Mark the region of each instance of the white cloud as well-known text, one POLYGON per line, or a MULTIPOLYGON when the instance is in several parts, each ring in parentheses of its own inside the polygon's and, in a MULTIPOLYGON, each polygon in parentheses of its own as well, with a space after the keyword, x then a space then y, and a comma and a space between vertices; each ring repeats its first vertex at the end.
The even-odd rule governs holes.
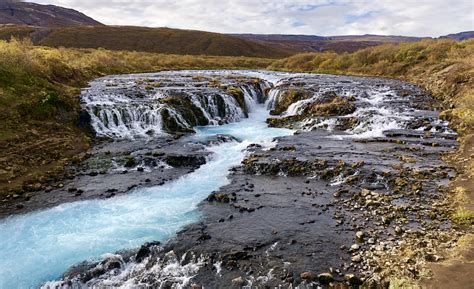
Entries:
POLYGON ((474 5, 472 0, 388 0, 384 1, 376 0, 227 0, 112 0, 108 1, 90 0, 32 0, 37 3, 58 5, 78 10, 106 24, 113 25, 130 25, 192 29, 230 33, 264 33, 287 34, 337 35, 360 34, 389 34, 413 36, 436 36, 474 29, 474 5))

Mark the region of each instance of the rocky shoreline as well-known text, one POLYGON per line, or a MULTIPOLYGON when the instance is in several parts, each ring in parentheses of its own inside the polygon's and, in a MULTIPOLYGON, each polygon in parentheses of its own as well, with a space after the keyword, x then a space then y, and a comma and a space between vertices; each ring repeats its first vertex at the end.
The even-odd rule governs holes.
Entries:
POLYGON ((206 158, 209 152, 205 151, 205 144, 196 144, 192 146, 186 146, 187 141, 178 137, 170 136, 152 140, 138 140, 134 142, 127 141, 119 142, 112 142, 105 140, 96 145, 86 154, 82 155, 82 160, 67 166, 65 170, 65 178, 43 185, 44 189, 33 192, 7 195, 0 204, 0 219, 17 214, 22 214, 52 207, 65 203, 85 200, 110 198, 122 194, 131 192, 136 188, 161 185, 176 179, 193 171, 206 162, 206 158))

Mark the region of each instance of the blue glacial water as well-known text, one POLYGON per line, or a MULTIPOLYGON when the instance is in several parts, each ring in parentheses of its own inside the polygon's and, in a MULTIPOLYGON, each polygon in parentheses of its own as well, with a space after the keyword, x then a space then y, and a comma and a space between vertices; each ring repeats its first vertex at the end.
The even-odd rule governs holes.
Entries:
POLYGON ((63 204, 50 209, 12 217, 0 221, 0 288, 35 288, 47 281, 58 279, 69 267, 82 261, 97 258, 104 254, 137 247, 148 241, 165 241, 176 234, 179 229, 199 219, 200 213, 196 206, 211 193, 229 182, 227 177, 230 168, 239 164, 245 156, 245 148, 252 143, 266 143, 277 137, 291 134, 291 130, 268 128, 265 123, 268 113, 263 106, 258 105, 248 117, 240 122, 219 126, 198 127, 194 137, 199 140, 217 134, 225 134, 234 136, 242 142, 231 142, 209 147, 212 154, 207 163, 195 171, 163 186, 138 189, 129 194, 103 200, 92 200, 63 204))

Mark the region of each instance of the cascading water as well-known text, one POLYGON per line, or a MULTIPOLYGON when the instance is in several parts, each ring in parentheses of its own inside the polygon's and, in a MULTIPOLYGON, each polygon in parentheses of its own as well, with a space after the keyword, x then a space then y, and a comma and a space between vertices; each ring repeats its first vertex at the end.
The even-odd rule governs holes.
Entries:
MULTIPOLYGON (((200 216, 196 206, 213 191, 228 183, 227 175, 230 168, 239 164, 244 157, 246 147, 252 143, 264 143, 276 137, 291 134, 291 130, 270 128, 264 123, 269 113, 257 99, 259 93, 246 86, 244 90, 246 104, 250 112, 248 117, 239 122, 218 126, 196 127, 195 138, 200 140, 218 134, 224 134, 236 137, 240 142, 233 141, 207 148, 212 153, 207 163, 195 171, 177 180, 161 186, 137 189, 129 194, 105 200, 92 200, 63 204, 54 208, 19 216, 8 218, 0 222, 0 288, 29 288, 38 286, 47 281, 58 279, 69 267, 82 261, 124 249, 135 248, 148 241, 166 241, 185 225, 197 220, 200 216)), ((99 134, 112 136, 116 138, 141 136, 146 129, 159 127, 160 123, 158 118, 154 118, 162 106, 152 106, 149 99, 143 102, 125 98, 122 94, 117 97, 118 108, 113 105, 113 96, 106 101, 102 102, 88 94, 89 100, 94 98, 94 105, 87 106, 90 112, 95 109, 100 111, 96 116, 94 126, 99 134), (148 106, 148 111, 140 110, 140 105, 148 106)), ((203 107, 212 117, 215 113, 209 106, 213 104, 208 99, 207 106, 203 107)), ((225 111, 232 114, 238 110, 234 109, 225 111)), ((129 85, 128 79, 124 82, 129 85)))
POLYGON ((199 77, 193 72, 168 72, 148 75, 113 76, 113 82, 110 77, 99 79, 91 83, 89 88, 83 91, 82 101, 91 118, 92 126, 98 136, 125 139, 141 138, 161 135, 177 128, 188 130, 197 125, 215 125, 236 122, 243 118, 247 111, 252 111, 259 102, 263 102, 262 93, 271 86, 264 80, 252 84, 244 83, 221 74, 218 78, 209 72, 204 72, 199 77), (234 95, 226 91, 225 87, 234 87, 243 91, 244 103, 240 104, 234 95))

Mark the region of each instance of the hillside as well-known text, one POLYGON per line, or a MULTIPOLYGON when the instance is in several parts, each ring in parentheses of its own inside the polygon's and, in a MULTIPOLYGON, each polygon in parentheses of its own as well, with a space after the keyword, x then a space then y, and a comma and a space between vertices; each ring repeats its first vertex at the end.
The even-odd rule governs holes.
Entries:
POLYGON ((313 52, 333 51, 338 53, 347 52, 352 52, 369 47, 388 43, 411 42, 422 40, 422 38, 415 37, 395 36, 367 35, 333 36, 299 35, 283 35, 273 34, 269 35, 257 34, 235 34, 233 35, 242 39, 255 41, 265 45, 271 46, 277 48, 297 51, 302 52, 313 52))
MULTIPOLYGON (((354 52, 369 47, 381 45, 388 43, 417 42, 426 39, 432 39, 429 37, 416 37, 385 35, 370 35, 372 34, 360 35, 332 36, 300 35, 287 35, 271 34, 267 35, 261 34, 232 34, 235 36, 242 39, 254 41, 259 43, 277 48, 302 52, 321 52, 330 51, 338 53, 349 52, 354 52)), ((464 32, 438 37, 442 39, 447 38, 459 41, 469 39, 474 37, 474 31, 468 31, 464 32)))
POLYGON ((46 27, 59 27, 85 25, 102 25, 101 23, 75 10, 52 5, 43 5, 34 3, 6 0, 0 0, 0 24, 9 24, 26 25, 46 27))
POLYGON ((199 31, 164 28, 154 28, 123 26, 83 26, 56 28, 6 25, 0 28, 0 39, 9 40, 12 36, 19 38, 30 37, 35 44, 52 47, 87 48, 102 48, 112 50, 121 50, 173 54, 200 55, 229 56, 242 56, 272 58, 281 58, 294 54, 294 51, 273 47, 248 40, 243 40, 229 35, 199 31))

